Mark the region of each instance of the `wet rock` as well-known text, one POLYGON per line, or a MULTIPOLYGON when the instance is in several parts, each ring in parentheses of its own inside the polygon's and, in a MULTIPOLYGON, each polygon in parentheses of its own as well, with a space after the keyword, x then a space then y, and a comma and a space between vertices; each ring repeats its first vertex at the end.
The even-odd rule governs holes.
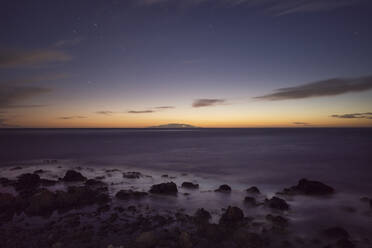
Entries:
POLYGON ((120 191, 116 193, 115 197, 121 200, 133 199, 137 199, 142 198, 148 195, 148 193, 144 192, 135 191, 129 190, 120 190, 120 191))
POLYGON ((47 190, 43 190, 32 196, 29 200, 29 205, 25 211, 26 215, 37 216, 45 216, 51 214, 56 208, 56 195, 53 193, 47 190))
POLYGON ((255 186, 253 186, 251 187, 247 189, 246 188, 246 192, 250 193, 251 194, 260 194, 260 193, 259 189, 255 186))
POLYGON ((356 246, 347 238, 343 238, 339 240, 336 243, 336 247, 339 248, 353 248, 356 246))
POLYGON ((229 185, 225 184, 224 184, 220 186, 219 187, 219 188, 214 191, 218 192, 229 193, 231 192, 231 187, 229 185))
POLYGON ((325 229, 323 232, 324 235, 330 238, 336 239, 345 238, 349 238, 349 234, 344 228, 340 227, 330 227, 332 228, 325 229))
POLYGON ((277 225, 283 227, 287 226, 288 224, 288 219, 285 218, 279 215, 278 216, 274 216, 270 214, 268 214, 267 216, 266 214, 266 219, 271 222, 275 225, 277 225))
POLYGON ((103 182, 95 179, 88 179, 85 183, 86 186, 93 186, 97 187, 98 186, 102 187, 106 186, 106 183, 103 182))
POLYGON ((267 242, 259 235, 255 233, 249 232, 248 230, 241 228, 234 232, 233 237, 234 242, 239 245, 239 247, 259 248, 267 247, 267 242))
POLYGON ((242 210, 240 208, 236 207, 229 206, 225 213, 221 216, 219 223, 225 225, 229 225, 233 224, 233 225, 238 223, 244 219, 244 214, 242 210))
POLYGON ((58 181, 54 180, 44 179, 40 179, 40 184, 43 186, 52 186, 58 183, 58 181))
POLYGON ((226 230, 221 225, 213 224, 206 224, 204 225, 200 225, 197 231, 197 233, 200 237, 205 238, 210 241, 214 241, 217 242, 222 240, 225 239, 226 235, 226 230))
POLYGON ((0 193, 0 221, 10 221, 13 217, 15 212, 14 201, 15 203, 15 198, 13 195, 6 193, 0 193))
POLYGON ((80 173, 73 170, 68 170, 62 180, 68 182, 74 182, 85 181, 88 179, 85 177, 80 173))
POLYGON ((164 183, 156 184, 152 186, 149 192, 151 193, 158 194, 177 194, 178 191, 177 186, 174 182, 167 182, 169 183, 164 183))
POLYGON ((164 178, 166 178, 170 177, 166 174, 165 174, 160 177, 164 178))
POLYGON ((16 181, 12 180, 10 180, 7 178, 2 177, 1 179, 0 177, 0 185, 6 187, 10 186, 14 186, 16 185, 16 181))
POLYGON ((36 174, 27 173, 19 176, 16 185, 16 190, 20 191, 23 190, 28 190, 36 188, 40 185, 40 176, 36 174))
POLYGON ((150 248, 155 247, 157 243, 157 239, 156 234, 152 231, 148 231, 150 232, 144 232, 139 235, 136 239, 135 242, 136 243, 136 247, 141 248, 150 248))
POLYGON ((124 172, 123 175, 124 178, 133 179, 138 179, 143 176, 142 175, 140 172, 139 172, 124 172))
POLYGON ((286 194, 295 194, 314 195, 329 195, 334 193, 334 189, 331 187, 321 182, 317 181, 312 181, 305 179, 301 179, 296 186, 292 186, 291 188, 286 189, 281 193, 286 194))
POLYGON ((244 202, 246 204, 250 206, 257 206, 257 203, 255 198, 253 197, 247 197, 249 196, 245 197, 244 202))
POLYGON ((47 171, 45 171, 41 169, 37 170, 36 170, 32 173, 37 174, 42 174, 46 172, 47 171))
POLYGON ((287 210, 289 209, 289 205, 286 202, 286 201, 280 198, 276 197, 272 197, 271 199, 266 199, 265 201, 265 205, 271 208, 281 210, 287 210))
POLYGON ((211 218, 211 214, 203 208, 201 208, 197 210, 194 215, 194 218, 197 223, 208 223, 211 218))
POLYGON ((183 182, 181 186, 183 188, 193 189, 197 189, 199 188, 199 184, 195 184, 191 182, 183 182))
POLYGON ((179 247, 182 248, 192 248, 193 246, 193 245, 190 234, 186 232, 182 232, 179 237, 179 247))

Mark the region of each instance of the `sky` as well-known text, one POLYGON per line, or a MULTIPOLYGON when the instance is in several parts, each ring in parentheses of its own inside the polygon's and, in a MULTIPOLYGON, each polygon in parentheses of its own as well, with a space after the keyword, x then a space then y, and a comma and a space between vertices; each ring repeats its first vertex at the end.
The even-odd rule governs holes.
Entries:
POLYGON ((372 2, 368 0, 93 0, 89 1, 37 0, 5 0, 0 4, 0 128, 24 127, 35 128, 103 127, 108 128, 145 127, 175 123, 183 123, 201 127, 372 127, 372 2))

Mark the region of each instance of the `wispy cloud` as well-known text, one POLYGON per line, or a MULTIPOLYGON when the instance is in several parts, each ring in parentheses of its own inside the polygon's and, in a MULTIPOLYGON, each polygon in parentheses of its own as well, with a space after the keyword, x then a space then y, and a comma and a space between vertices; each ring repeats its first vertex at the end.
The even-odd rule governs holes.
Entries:
POLYGON ((112 111, 102 110, 104 111, 98 111, 94 112, 97 114, 104 115, 111 115, 117 113, 112 111))
POLYGON ((35 67, 55 63, 68 61, 72 59, 72 56, 63 51, 55 49, 26 50, 4 49, 0 49, 0 68, 7 68, 30 67, 35 67))
POLYGON ((224 99, 196 99, 191 106, 196 108, 200 107, 204 107, 213 106, 225 103, 227 101, 224 99))
POLYGON ((26 104, 23 104, 23 102, 37 96, 47 93, 51 92, 50 88, 31 86, 17 86, 1 85, 0 88, 0 109, 15 108, 36 107, 40 107, 45 105, 26 104))
POLYGON ((61 40, 57 41, 53 46, 59 48, 69 46, 74 46, 79 44, 83 39, 83 37, 78 37, 71 39, 61 40))
POLYGON ((313 97, 332 96, 339 95, 352 92, 359 92, 366 91, 372 89, 372 76, 365 76, 367 77, 349 78, 335 78, 314 82, 298 86, 278 89, 273 93, 261 96, 255 97, 255 99, 273 101, 293 99, 300 99, 313 97))
POLYGON ((135 0, 138 4, 146 6, 152 6, 162 4, 169 4, 177 6, 188 7, 196 6, 202 4, 213 4, 220 7, 238 7, 245 6, 249 7, 260 8, 264 11, 270 14, 277 16, 286 15, 296 13, 311 12, 328 11, 342 7, 356 5, 364 2, 368 2, 368 0, 135 0))
POLYGON ((63 116, 65 117, 59 117, 58 119, 66 120, 79 119, 83 119, 88 117, 82 116, 63 116))
POLYGON ((312 124, 305 122, 294 122, 291 124, 302 126, 309 126, 312 124))
POLYGON ((126 113, 135 114, 142 114, 149 113, 153 113, 156 111, 152 110, 138 110, 140 111, 135 110, 131 110, 126 113))
POLYGON ((371 119, 372 121, 372 112, 367 112, 365 113, 359 113, 343 114, 339 115, 337 114, 331 115, 331 117, 345 119, 371 119))
POLYGON ((63 73, 54 73, 56 74, 51 74, 37 75, 26 77, 9 80, 4 81, 0 80, 0 83, 4 85, 4 84, 9 85, 15 85, 32 83, 44 81, 52 81, 57 80, 64 79, 69 77, 69 74, 63 73))
POLYGON ((173 109, 176 107, 172 106, 157 106, 159 107, 155 107, 155 109, 173 109))

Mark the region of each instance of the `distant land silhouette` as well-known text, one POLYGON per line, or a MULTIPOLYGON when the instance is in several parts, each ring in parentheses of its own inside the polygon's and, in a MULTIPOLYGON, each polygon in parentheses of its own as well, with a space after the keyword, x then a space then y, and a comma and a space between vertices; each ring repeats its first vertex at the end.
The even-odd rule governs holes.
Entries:
POLYGON ((179 123, 171 123, 162 125, 154 126, 148 127, 151 128, 199 128, 197 127, 192 125, 179 123))

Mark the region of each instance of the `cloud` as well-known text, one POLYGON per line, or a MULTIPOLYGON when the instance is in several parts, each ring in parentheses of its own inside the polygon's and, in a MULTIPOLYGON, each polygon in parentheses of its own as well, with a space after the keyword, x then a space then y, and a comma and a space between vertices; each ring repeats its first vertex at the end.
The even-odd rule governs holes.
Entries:
POLYGON ((5 81, 0 81, 0 83, 8 85, 25 84, 38 82, 43 81, 51 81, 68 78, 69 76, 68 74, 64 73, 54 73, 56 74, 51 74, 39 75, 23 78, 14 79, 5 81))
POLYGON ((157 111, 152 110, 142 110, 138 111, 134 110, 131 110, 126 113, 135 114, 140 114, 149 113, 153 113, 157 111))
POLYGON ((207 3, 209 4, 213 4, 220 7, 238 7, 245 6, 255 8, 261 8, 266 12, 273 15, 278 16, 291 14, 296 13, 328 11, 339 8, 349 6, 356 5, 364 2, 368 2, 368 0, 135 0, 138 4, 146 6, 154 6, 162 4, 170 4, 183 7, 187 6, 189 7, 207 3))
POLYGON ((43 65, 56 63, 68 61, 72 59, 70 55, 62 51, 54 49, 49 49, 31 50, 25 51, 27 50, 2 49, 0 52, 0 68, 6 68, 29 67, 35 67, 43 65))
POLYGON ((63 116, 65 117, 59 117, 58 119, 66 120, 79 119, 83 119, 88 117, 82 116, 63 116))
POLYGON ((197 99, 193 102, 192 106, 196 108, 198 107, 202 107, 213 106, 224 103, 227 101, 224 99, 197 99))
POLYGON ((83 39, 82 37, 77 37, 73 39, 61 40, 56 42, 53 46, 58 48, 63 47, 70 46, 74 46, 80 43, 83 39))
POLYGON ((173 109, 176 107, 172 106, 158 106, 160 107, 155 107, 155 109, 173 109))
POLYGON ((367 77, 349 78, 334 78, 310 83, 298 86, 278 89, 273 93, 261 96, 255 97, 255 99, 271 101, 285 100, 292 99, 300 99, 313 97, 332 96, 339 95, 352 92, 359 92, 366 91, 372 89, 372 76, 365 76, 367 77))
POLYGON ((24 101, 43 94, 51 92, 51 89, 42 87, 30 86, 15 86, 1 85, 0 88, 0 109, 15 108, 38 107, 45 106, 43 105, 19 104, 24 101))
POLYGON ((294 125, 298 125, 307 126, 312 125, 310 123, 302 122, 293 122, 294 125))
POLYGON ((372 112, 367 112, 365 113, 359 113, 345 114, 339 115, 337 114, 331 115, 331 117, 345 119, 371 119, 372 121, 372 112))
POLYGON ((94 112, 97 114, 104 115, 111 115, 117 113, 112 111, 107 111, 103 110, 105 111, 98 111, 94 112))

